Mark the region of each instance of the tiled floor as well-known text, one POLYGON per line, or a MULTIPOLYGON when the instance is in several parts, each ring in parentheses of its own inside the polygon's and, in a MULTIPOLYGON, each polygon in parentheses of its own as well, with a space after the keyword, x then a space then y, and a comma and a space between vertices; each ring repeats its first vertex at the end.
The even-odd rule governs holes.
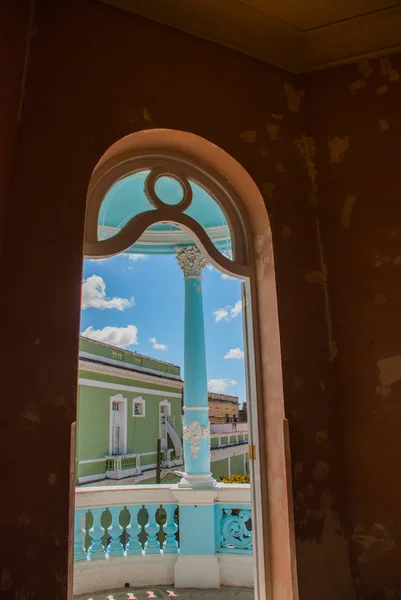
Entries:
POLYGON ((73 596, 75 600, 149 600, 155 599, 166 600, 172 598, 179 600, 195 600, 199 599, 206 600, 254 600, 254 590, 247 588, 222 588, 215 590, 184 589, 176 590, 170 587, 158 587, 156 588, 147 588, 134 590, 129 588, 112 590, 77 596, 73 596))

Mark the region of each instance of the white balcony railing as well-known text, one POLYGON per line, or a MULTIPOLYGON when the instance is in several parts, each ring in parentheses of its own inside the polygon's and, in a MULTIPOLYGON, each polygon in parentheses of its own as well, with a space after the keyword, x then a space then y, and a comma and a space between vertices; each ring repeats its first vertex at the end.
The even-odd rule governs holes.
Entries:
POLYGON ((114 588, 123 588, 126 584, 137 587, 163 585, 177 585, 177 561, 184 562, 185 580, 192 587, 216 587, 223 585, 253 587, 252 522, 249 485, 218 484, 215 490, 186 491, 170 485, 128 486, 77 488, 76 496, 74 551, 74 594, 88 594, 114 588), (199 539, 199 523, 185 518, 185 510, 189 506, 211 508, 203 522, 199 539), (214 560, 217 575, 208 583, 208 569, 200 573, 201 565, 214 560), (210 539, 214 540, 212 551, 208 557, 202 548, 197 557, 196 546, 204 548, 204 541, 208 534, 210 539), (182 546, 184 531, 180 531, 180 509, 184 511, 181 527, 185 527, 185 542, 182 546), (188 539, 191 547, 188 553, 188 539))
POLYGON ((234 422, 232 423, 225 423, 211 424, 210 427, 211 433, 217 433, 224 434, 240 432, 248 432, 248 422, 234 422))

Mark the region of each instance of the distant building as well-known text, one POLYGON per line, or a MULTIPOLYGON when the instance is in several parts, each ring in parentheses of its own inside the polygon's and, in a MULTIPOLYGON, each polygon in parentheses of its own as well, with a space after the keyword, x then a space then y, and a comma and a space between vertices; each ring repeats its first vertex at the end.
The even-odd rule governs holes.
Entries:
POLYGON ((118 479, 135 476, 140 479, 153 475, 157 460, 157 439, 161 437, 161 449, 166 463, 182 462, 182 427, 181 420, 183 383, 178 366, 82 337, 80 337, 77 436, 77 479, 80 484, 103 479, 118 479))
POLYGON ((239 401, 237 396, 228 395, 209 392, 208 394, 209 414, 209 419, 211 424, 226 423, 234 422, 238 421, 239 415, 239 401))
MULTIPOLYGON (((154 483, 157 454, 157 438, 161 438, 162 462, 162 477, 174 478, 173 472, 183 465, 182 430, 183 383, 178 366, 133 352, 81 337, 79 357, 78 406, 76 456, 76 479, 78 484, 90 484, 97 481, 124 480, 128 483, 154 483)), ((238 420, 238 397, 209 393, 210 420, 213 430, 211 434, 211 469, 214 477, 248 472, 247 426, 237 432, 237 426, 229 424, 238 420)))
POLYGON ((240 422, 246 422, 248 421, 247 408, 247 402, 243 402, 242 404, 242 408, 240 409, 239 410, 239 418, 240 422))

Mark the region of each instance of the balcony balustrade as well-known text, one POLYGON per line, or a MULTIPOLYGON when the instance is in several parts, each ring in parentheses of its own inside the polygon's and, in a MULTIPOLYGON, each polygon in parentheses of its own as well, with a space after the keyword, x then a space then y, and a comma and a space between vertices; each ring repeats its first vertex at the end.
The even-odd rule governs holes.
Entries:
MULTIPOLYGON (((177 585, 177 559, 183 560, 187 554, 189 570, 202 568, 202 561, 212 558, 217 564, 218 580, 209 585, 207 572, 201 575, 202 581, 190 587, 217 587, 221 585, 253 587, 253 558, 252 521, 249 485, 218 484, 211 497, 209 490, 207 499, 203 490, 186 492, 176 486, 162 485, 77 488, 76 495, 74 552, 74 594, 89 594, 113 588, 123 588, 126 584, 137 587, 163 585, 177 585), (208 514, 213 516, 201 526, 211 528, 215 542, 213 556, 206 557, 203 547, 203 539, 209 532, 199 529, 199 522, 188 520, 184 511, 181 526, 186 528, 185 537, 190 543, 181 544, 180 513, 190 503, 195 510, 199 507, 199 519, 202 520, 202 509, 211 503, 215 508, 208 514)), ((199 572, 191 579, 191 573, 185 573, 193 582, 199 577, 199 572)))

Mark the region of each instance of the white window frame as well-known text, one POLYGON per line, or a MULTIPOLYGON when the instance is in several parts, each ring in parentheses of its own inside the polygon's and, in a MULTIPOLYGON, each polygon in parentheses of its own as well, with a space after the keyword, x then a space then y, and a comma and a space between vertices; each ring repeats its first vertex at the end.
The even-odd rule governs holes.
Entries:
POLYGON ((141 418, 146 416, 146 402, 144 398, 140 396, 133 398, 132 403, 132 416, 136 418, 141 418), (142 413, 140 414, 136 414, 135 411, 135 404, 140 404, 142 407, 142 413))
POLYGON ((122 394, 117 394, 110 397, 110 405, 109 428, 109 453, 110 457, 113 453, 112 442, 113 412, 113 402, 121 402, 123 409, 122 411, 124 427, 123 434, 123 454, 127 454, 127 398, 123 397, 122 394))

